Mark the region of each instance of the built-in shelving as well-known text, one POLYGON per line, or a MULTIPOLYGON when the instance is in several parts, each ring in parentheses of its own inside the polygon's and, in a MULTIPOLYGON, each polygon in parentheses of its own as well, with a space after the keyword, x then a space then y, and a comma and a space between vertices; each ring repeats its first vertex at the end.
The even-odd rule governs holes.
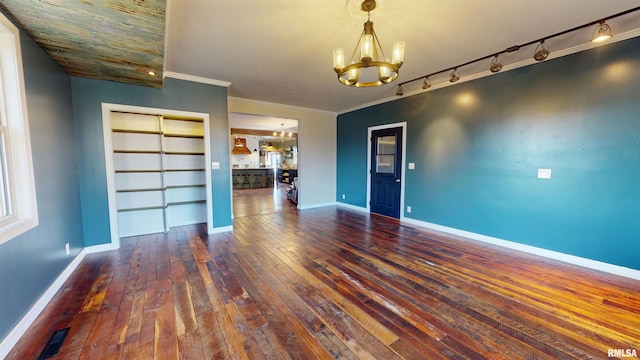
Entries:
POLYGON ((206 222, 206 205, 204 124, 201 119, 179 118, 166 118, 162 116, 113 112, 111 117, 113 157, 119 230, 120 236, 129 236, 155 232, 168 231, 170 227, 194 223, 206 222))

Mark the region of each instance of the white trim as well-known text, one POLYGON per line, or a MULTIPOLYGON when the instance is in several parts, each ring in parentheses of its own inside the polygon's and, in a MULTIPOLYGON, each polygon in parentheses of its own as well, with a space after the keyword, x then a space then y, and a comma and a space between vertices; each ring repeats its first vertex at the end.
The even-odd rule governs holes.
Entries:
POLYGON ((321 203, 304 205, 298 206, 298 209, 303 210, 317 208, 332 206, 334 206, 338 204, 335 202, 329 202, 327 203, 321 203))
POLYGON ((176 110, 155 108, 107 103, 102 103, 102 115, 104 147, 105 165, 108 195, 110 228, 111 236, 111 243, 115 249, 120 248, 120 240, 117 216, 115 184, 113 160, 111 155, 113 151, 111 135, 110 115, 112 111, 116 111, 168 116, 202 118, 204 125, 206 194, 207 226, 209 234, 214 230, 213 226, 212 195, 212 178, 210 166, 211 162, 210 139, 210 117, 208 113, 199 113, 176 110))
POLYGON ((227 226, 211 228, 208 230, 208 234, 214 234, 227 232, 231 232, 233 231, 233 227, 234 226, 230 225, 228 226, 227 226))
POLYGON ((212 85, 225 87, 229 87, 231 84, 231 82, 213 79, 197 76, 180 73, 169 71, 163 73, 163 77, 168 77, 176 79, 183 80, 200 83, 212 85))
POLYGON ((208 231, 211 231, 213 228, 213 209, 212 186, 212 173, 211 165, 212 161, 211 157, 210 120, 209 114, 203 114, 205 113, 197 115, 202 117, 204 122, 205 162, 206 197, 207 227, 208 231))
POLYGON ((111 245, 116 248, 120 248, 120 242, 118 220, 115 184, 113 158, 112 153, 113 149, 112 144, 110 118, 113 104, 102 103, 102 120, 103 126, 104 152, 106 176, 108 194, 108 209, 110 225, 111 245))
POLYGON ((0 343, 0 359, 4 359, 30 327, 56 294, 62 287, 66 281, 76 269, 84 258, 87 253, 83 248, 70 263, 22 318, 18 323, 0 343))
POLYGON ((337 202, 337 206, 346 208, 357 211, 369 213, 369 209, 368 209, 365 207, 358 206, 341 202, 337 202))
POLYGON ((368 127, 367 144, 367 188, 365 209, 370 212, 371 172, 372 172, 371 165, 371 140, 373 131, 378 130, 400 127, 402 128, 402 163, 401 182, 400 205, 400 218, 404 218, 404 205, 406 161, 406 142, 407 122, 396 122, 398 123, 385 124, 376 126, 368 127))
MULTIPOLYGON (((228 99, 235 101, 242 101, 257 104, 269 106, 274 106, 304 111, 308 111, 329 114, 333 115, 337 115, 339 113, 332 111, 310 108, 290 105, 263 101, 249 99, 229 96, 228 99)), ((268 115, 253 113, 246 113, 249 114, 253 114, 265 116, 269 116, 268 115)), ((243 113, 244 112, 233 111, 229 112, 243 113)))
MULTIPOLYGON (((402 96, 396 96, 396 95, 373 101, 363 104, 338 112, 338 114, 343 114, 380 104, 402 99, 410 96, 451 86, 496 74, 487 70, 482 72, 464 76, 458 81, 454 83, 447 81, 434 84, 427 90, 422 89, 421 86, 414 90, 407 92, 402 96)), ((606 45, 633 38, 640 36, 640 28, 614 35, 616 36, 604 43, 596 44, 589 42, 565 49, 552 52, 544 62, 557 58, 573 54, 606 45)), ((531 58, 514 63, 504 65, 500 73, 539 63, 539 62, 531 58)))
POLYGON ((0 96, 3 96, 5 124, 7 128, 7 150, 6 157, 9 163, 7 169, 12 215, 5 220, 0 231, 0 244, 5 242, 39 225, 30 135, 30 129, 29 125, 20 41, 20 31, 0 12, 0 33, 2 49, 0 53, 0 67, 2 82, 0 96))
POLYGON ((515 242, 493 237, 453 228, 427 222, 403 217, 400 221, 429 229, 495 245, 527 253, 580 266, 587 268, 625 277, 637 280, 640 280, 640 270, 633 269, 572 255, 515 242))
POLYGON ((117 250, 121 247, 120 246, 119 242, 117 245, 112 243, 108 243, 110 244, 103 244, 91 246, 87 247, 84 249, 87 254, 90 254, 104 252, 108 251, 117 250))

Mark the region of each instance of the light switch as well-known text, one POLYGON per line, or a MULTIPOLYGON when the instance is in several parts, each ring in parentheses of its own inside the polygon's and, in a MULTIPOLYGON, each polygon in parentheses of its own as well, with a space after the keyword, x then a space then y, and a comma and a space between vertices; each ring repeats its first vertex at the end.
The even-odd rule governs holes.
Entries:
POLYGON ((412 170, 415 169, 415 163, 409 163, 408 165, 408 169, 412 170))
POLYGON ((536 176, 540 179, 551 179, 551 169, 544 169, 540 168, 542 169, 538 169, 538 176, 536 176))
POLYGON ((218 170, 216 169, 220 169, 220 162, 212 162, 211 165, 211 169, 218 170))

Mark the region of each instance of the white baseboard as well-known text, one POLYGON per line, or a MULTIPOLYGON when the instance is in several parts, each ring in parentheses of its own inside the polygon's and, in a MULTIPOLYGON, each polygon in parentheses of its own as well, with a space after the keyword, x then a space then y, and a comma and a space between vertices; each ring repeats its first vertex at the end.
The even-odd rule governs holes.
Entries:
POLYGON ((208 229, 208 233, 211 234, 221 233, 226 232, 231 232, 233 231, 233 227, 232 225, 228 225, 230 226, 216 227, 208 229))
POLYGON ((18 323, 0 343, 0 359, 4 359, 9 353, 29 328, 67 280, 85 257, 87 253, 83 248, 49 287, 45 292, 34 304, 18 323))
POLYGON ((336 202, 330 202, 326 203, 321 203, 305 205, 300 205, 299 204, 298 209, 303 210, 317 208, 331 206, 335 206, 336 204, 336 202))
POLYGON ((364 207, 357 206, 340 202, 337 202, 337 205, 341 207, 344 207, 349 209, 358 211, 365 212, 369 213, 370 212, 368 208, 364 207))
POLYGON ((87 254, 91 254, 96 253, 107 251, 116 250, 120 248, 119 244, 108 243, 106 244, 96 245, 87 247, 84 249, 87 254))
POLYGON ((458 229, 422 221, 403 217, 400 221, 429 229, 463 237, 511 249, 568 263, 625 277, 637 280, 640 280, 640 270, 633 269, 603 262, 580 257, 555 251, 488 236, 458 229))

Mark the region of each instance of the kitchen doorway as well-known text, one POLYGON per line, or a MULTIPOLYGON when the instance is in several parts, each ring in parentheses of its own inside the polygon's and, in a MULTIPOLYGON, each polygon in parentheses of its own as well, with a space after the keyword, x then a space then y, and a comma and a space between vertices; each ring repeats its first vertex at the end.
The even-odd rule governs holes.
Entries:
POLYGON ((232 205, 234 218, 253 216, 297 209, 298 146, 298 120, 232 112, 229 117, 230 131, 230 157, 232 168, 231 180, 233 189, 232 205))

